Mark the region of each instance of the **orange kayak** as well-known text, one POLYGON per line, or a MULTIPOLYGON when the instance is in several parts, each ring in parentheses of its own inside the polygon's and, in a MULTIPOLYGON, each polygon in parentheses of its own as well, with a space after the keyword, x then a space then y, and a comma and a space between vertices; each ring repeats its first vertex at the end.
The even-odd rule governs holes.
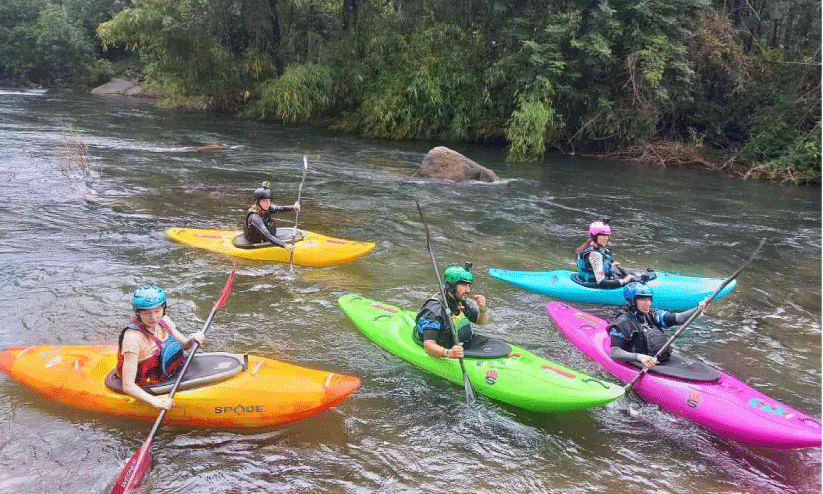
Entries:
MULTIPOLYGON (((333 407, 359 388, 360 380, 356 377, 305 368, 262 357, 217 352, 196 354, 174 398, 175 403, 166 416, 166 423, 197 427, 234 428, 272 427, 300 420, 333 407)), ((0 370, 40 395, 68 406, 100 414, 140 420, 155 420, 160 410, 119 391, 120 383, 113 371, 116 365, 116 345, 78 346, 12 346, 0 352, 0 370)), ((146 388, 151 394, 161 394, 169 392, 172 383, 166 382, 146 388)))

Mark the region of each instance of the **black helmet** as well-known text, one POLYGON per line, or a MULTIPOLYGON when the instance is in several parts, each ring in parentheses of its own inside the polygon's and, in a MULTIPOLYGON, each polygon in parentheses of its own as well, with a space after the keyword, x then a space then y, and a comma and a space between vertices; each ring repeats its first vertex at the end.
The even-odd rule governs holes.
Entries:
POLYGON ((266 199, 272 199, 272 195, 269 188, 270 184, 268 181, 262 183, 260 188, 255 189, 254 194, 255 200, 266 199))

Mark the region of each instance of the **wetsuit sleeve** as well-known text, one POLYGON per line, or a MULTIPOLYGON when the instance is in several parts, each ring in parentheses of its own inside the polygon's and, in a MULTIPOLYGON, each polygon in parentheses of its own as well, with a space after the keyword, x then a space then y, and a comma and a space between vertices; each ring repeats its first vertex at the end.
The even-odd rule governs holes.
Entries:
POLYGON ((444 327, 444 320, 441 311, 434 312, 437 308, 432 306, 433 304, 440 308, 440 304, 434 301, 430 301, 418 312, 416 330, 421 333, 423 341, 428 340, 438 340, 439 333, 444 327))
POLYGON ((592 268, 597 284, 598 288, 618 288, 622 286, 618 280, 610 279, 606 278, 603 266, 602 256, 598 251, 593 251, 588 255, 588 260, 592 268))
POLYGON ((468 299, 463 303, 464 307, 463 312, 464 314, 470 322, 477 324, 477 320, 479 316, 479 307, 475 300, 468 299))
POLYGON ((658 311, 658 322, 660 322, 664 329, 670 327, 677 325, 681 325, 699 309, 696 307, 685 311, 674 313, 667 312, 662 310, 658 311))
POLYGON ((271 205, 269 209, 269 211, 275 213, 286 212, 290 212, 294 210, 294 206, 292 205, 271 205))
POLYGON ((635 353, 629 352, 619 347, 612 346, 610 350, 610 357, 615 360, 626 362, 637 361, 637 354, 635 353))
POLYGON ((261 215, 257 214, 251 214, 249 220, 251 224, 261 235, 274 244, 281 247, 285 247, 285 243, 271 234, 265 224, 263 219, 261 215))
POLYGON ((610 346, 613 348, 617 347, 625 350, 629 348, 630 342, 630 336, 626 335, 619 327, 615 325, 610 325, 607 330, 609 334, 610 338, 610 346))

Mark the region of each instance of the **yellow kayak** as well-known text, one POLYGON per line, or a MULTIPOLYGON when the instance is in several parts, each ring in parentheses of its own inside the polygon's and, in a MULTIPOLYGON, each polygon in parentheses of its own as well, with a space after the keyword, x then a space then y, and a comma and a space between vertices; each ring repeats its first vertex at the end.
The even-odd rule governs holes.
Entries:
MULTIPOLYGON (((305 368, 262 357, 217 352, 196 354, 174 398, 174 405, 165 417, 168 423, 196 427, 235 428, 273 427, 300 420, 335 406, 358 388, 360 383, 357 377, 305 368)), ((105 415, 138 420, 155 420, 159 411, 148 404, 122 393, 122 383, 113 371, 117 363, 116 345, 70 346, 16 346, 0 351, 0 370, 42 396, 71 407, 105 415)), ((158 396, 168 393, 172 385, 170 381, 143 388, 150 393, 158 396)))
MULTIPOLYGON (((246 242, 241 231, 212 230, 189 228, 170 228, 165 232, 170 238, 184 244, 214 252, 251 260, 281 262, 289 263, 290 254, 287 250, 269 243, 251 245, 246 242)), ((365 255, 374 248, 375 243, 351 241, 330 237, 304 230, 299 230, 295 245, 294 264, 309 267, 324 267, 349 263, 365 255)), ((277 236, 287 241, 291 239, 294 228, 278 228, 277 236)))

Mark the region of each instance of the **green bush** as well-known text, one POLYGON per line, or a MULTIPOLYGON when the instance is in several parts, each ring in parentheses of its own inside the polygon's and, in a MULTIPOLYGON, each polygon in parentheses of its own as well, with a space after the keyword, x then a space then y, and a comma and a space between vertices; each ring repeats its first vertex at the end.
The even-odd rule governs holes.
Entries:
POLYGON ((264 119, 278 118, 291 122, 306 122, 313 118, 318 116, 332 105, 333 101, 332 93, 333 73, 330 67, 314 64, 291 65, 282 76, 276 79, 266 81, 260 85, 260 99, 256 101, 246 110, 245 115, 255 118, 264 119))

